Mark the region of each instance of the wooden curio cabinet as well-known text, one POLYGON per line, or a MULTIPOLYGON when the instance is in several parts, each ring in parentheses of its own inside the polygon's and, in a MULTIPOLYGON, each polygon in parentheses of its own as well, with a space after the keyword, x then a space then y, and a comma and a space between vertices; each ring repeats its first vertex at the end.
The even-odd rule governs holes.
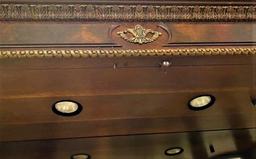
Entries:
POLYGON ((207 0, 161 0, 128 0, 124 1, 112 0, 1 0, 0 5, 0 158, 11 159, 137 159, 256 159, 256 46, 256 1, 220 0, 215 1, 207 0))

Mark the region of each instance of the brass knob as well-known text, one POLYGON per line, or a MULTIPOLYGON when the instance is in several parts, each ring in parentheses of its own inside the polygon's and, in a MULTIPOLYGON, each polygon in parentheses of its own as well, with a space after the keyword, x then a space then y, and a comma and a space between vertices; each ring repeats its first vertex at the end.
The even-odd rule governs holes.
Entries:
POLYGON ((172 63, 169 61, 162 61, 161 66, 164 67, 169 67, 172 63))

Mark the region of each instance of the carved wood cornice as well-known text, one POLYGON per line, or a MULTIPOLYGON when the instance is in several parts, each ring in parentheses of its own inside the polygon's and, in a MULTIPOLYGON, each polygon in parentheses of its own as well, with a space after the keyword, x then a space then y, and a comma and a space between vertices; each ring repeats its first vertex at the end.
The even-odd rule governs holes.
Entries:
POLYGON ((148 49, 142 50, 144 49, 134 50, 109 50, 105 49, 99 50, 72 49, 48 49, 28 50, 0 50, 0 59, 19 58, 82 58, 105 57, 120 57, 143 56, 203 56, 226 55, 256 55, 256 47, 251 47, 249 48, 194 48, 172 49, 148 49))
POLYGON ((91 21, 103 20, 126 21, 135 21, 133 20, 142 21, 256 21, 256 5, 250 4, 241 5, 237 4, 218 4, 208 4, 210 5, 202 4, 189 4, 183 5, 170 3, 169 5, 145 4, 117 4, 109 3, 111 4, 77 3, 30 3, 17 3, 8 3, 2 2, 0 5, 0 20, 17 20, 19 21, 24 20, 41 21, 48 20, 65 21, 69 20, 76 21, 82 21, 86 20, 91 21))

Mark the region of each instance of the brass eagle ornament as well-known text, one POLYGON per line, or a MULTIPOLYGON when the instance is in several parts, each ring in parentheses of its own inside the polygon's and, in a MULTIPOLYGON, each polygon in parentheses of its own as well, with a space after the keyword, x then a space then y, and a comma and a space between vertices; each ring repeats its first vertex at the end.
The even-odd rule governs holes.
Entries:
POLYGON ((154 31, 150 29, 146 29, 144 28, 140 25, 137 25, 133 28, 129 28, 123 31, 122 31, 116 33, 120 36, 125 40, 131 43, 140 44, 140 45, 143 44, 149 43, 154 41, 163 33, 155 31, 154 31))

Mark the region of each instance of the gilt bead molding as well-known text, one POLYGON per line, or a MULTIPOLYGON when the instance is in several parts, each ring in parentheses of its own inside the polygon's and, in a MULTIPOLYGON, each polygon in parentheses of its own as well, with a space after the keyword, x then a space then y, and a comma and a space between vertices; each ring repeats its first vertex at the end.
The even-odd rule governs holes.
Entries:
POLYGON ((128 21, 132 21, 136 20, 141 21, 256 21, 256 5, 252 4, 242 5, 216 5, 218 4, 201 5, 197 4, 191 5, 192 4, 180 5, 175 4, 171 5, 159 5, 147 4, 143 5, 113 4, 108 4, 106 5, 82 3, 78 4, 48 3, 20 3, 16 2, 14 3, 0 3, 0 20, 16 20, 20 21, 25 20, 34 20, 38 21, 43 20, 61 21, 70 20, 74 21, 95 20, 107 20, 128 21))
POLYGON ((143 49, 135 50, 94 50, 72 49, 64 49, 58 50, 60 49, 34 50, 19 50, 21 51, 15 50, 16 51, 10 50, 0 50, 0 59, 24 58, 84 58, 107 57, 122 57, 145 56, 203 56, 226 55, 256 55, 256 48, 188 48, 186 49, 149 49, 141 50, 143 49))

